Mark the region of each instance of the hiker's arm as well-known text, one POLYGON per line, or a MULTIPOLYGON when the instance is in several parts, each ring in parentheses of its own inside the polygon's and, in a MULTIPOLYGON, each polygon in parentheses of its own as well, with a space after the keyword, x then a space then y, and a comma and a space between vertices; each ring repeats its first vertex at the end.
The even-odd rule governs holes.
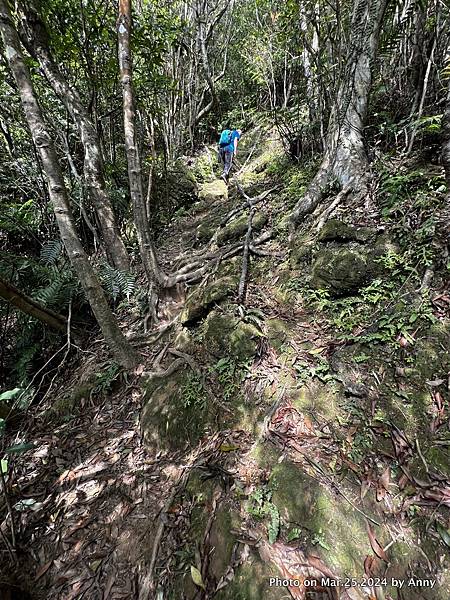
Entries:
POLYGON ((234 153, 237 154, 238 138, 236 138, 238 137, 234 138, 234 153))

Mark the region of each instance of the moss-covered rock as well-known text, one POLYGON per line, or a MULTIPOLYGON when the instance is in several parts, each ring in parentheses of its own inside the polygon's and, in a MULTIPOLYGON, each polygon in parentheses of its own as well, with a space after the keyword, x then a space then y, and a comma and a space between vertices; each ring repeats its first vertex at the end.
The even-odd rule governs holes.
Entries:
POLYGON ((58 417, 63 419, 66 417, 77 414, 80 408, 80 404, 83 399, 88 400, 95 387, 95 379, 93 378, 77 385, 66 393, 59 397, 52 405, 51 412, 58 417))
POLYGON ((371 272, 369 261, 367 254, 352 249, 342 248, 334 248, 332 249, 322 249, 318 251, 312 269, 311 283, 313 287, 318 288, 327 289, 333 296, 339 296, 357 292, 369 280, 371 272))
POLYGON ((253 325, 240 321, 236 318, 226 314, 222 314, 215 311, 210 313, 205 322, 204 329, 204 343, 207 350, 214 356, 218 358, 231 356, 241 363, 255 356, 257 349, 257 339, 262 335, 253 325))
POLYGON ((266 322, 267 337, 269 342, 276 350, 280 351, 283 345, 287 341, 288 341, 292 333, 292 329, 287 322, 277 318, 269 319, 266 322))
MULTIPOLYGON (((244 236, 248 228, 248 215, 244 214, 231 222, 219 232, 217 239, 218 245, 222 245, 229 241, 234 241, 239 239, 244 236)), ((261 230, 267 222, 267 216, 261 212, 257 212, 254 216, 252 223, 252 228, 255 232, 261 230)))
POLYGON ((361 227, 355 227, 336 219, 330 219, 324 225, 318 237, 318 241, 324 242, 333 241, 339 241, 343 242, 350 241, 355 241, 363 243, 375 238, 377 232, 375 228, 361 227))
POLYGON ((200 378, 189 368, 184 368, 166 377, 150 379, 146 385, 145 403, 141 418, 141 425, 143 436, 147 444, 153 449, 174 450, 181 449, 187 444, 194 444, 198 442, 209 426, 215 423, 215 407, 206 401, 206 391, 201 387, 200 378))
POLYGON ((227 186, 223 180, 219 179, 215 179, 214 181, 203 184, 200 189, 199 194, 199 199, 208 202, 214 202, 218 200, 228 200, 228 190, 227 186))
POLYGON ((237 278, 230 277, 223 277, 214 281, 205 287, 201 287, 194 291, 188 298, 184 309, 181 315, 181 324, 187 325, 195 322, 206 315, 214 305, 219 303, 235 291, 238 284, 237 278))
POLYGON ((257 453, 260 466, 271 471, 269 483, 273 490, 272 501, 278 509, 286 532, 291 524, 295 524, 304 530, 306 543, 314 553, 321 555, 325 563, 338 573, 358 577, 361 573, 361 559, 371 551, 364 517, 357 512, 341 497, 330 492, 292 463, 286 460, 279 462, 279 453, 266 445, 262 445, 257 453))

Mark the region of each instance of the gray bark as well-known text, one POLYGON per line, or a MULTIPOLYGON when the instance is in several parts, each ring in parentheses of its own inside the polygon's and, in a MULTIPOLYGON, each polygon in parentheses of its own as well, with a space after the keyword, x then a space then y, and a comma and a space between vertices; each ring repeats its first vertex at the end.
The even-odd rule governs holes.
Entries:
POLYGON ((442 157, 442 161, 444 168, 445 172, 445 176, 447 184, 447 188, 450 198, 450 83, 448 90, 445 111, 443 117, 442 125, 443 135, 442 157))
POLYGON ((133 214, 141 257, 149 281, 153 281, 160 285, 164 284, 165 276, 160 269, 152 236, 150 231, 146 206, 135 122, 135 109, 134 94, 132 84, 132 66, 130 44, 130 37, 132 24, 131 15, 131 0, 119 0, 118 33, 118 57, 123 96, 125 146, 127 158, 130 192, 133 208, 133 214))
POLYGON ((345 70, 337 91, 335 104, 330 116, 327 135, 325 152, 322 164, 306 193, 298 202, 294 209, 291 219, 295 227, 306 214, 311 213, 322 200, 328 183, 335 178, 345 190, 349 190, 358 195, 367 192, 369 180, 368 176, 369 164, 365 149, 363 132, 366 119, 369 95, 372 82, 372 67, 376 57, 381 26, 386 6, 388 0, 354 0, 353 14, 351 25, 351 44, 347 54, 345 70))
POLYGON ((46 27, 39 15, 32 9, 27 6, 24 10, 25 17, 23 20, 22 39, 31 55, 37 60, 49 83, 54 91, 64 104, 79 131, 84 149, 84 176, 89 194, 98 217, 104 244, 109 261, 115 268, 126 271, 130 268, 128 253, 120 236, 119 230, 104 179, 104 164, 99 140, 96 129, 76 89, 68 83, 51 55, 46 27))
POLYGON ((39 154, 47 180, 50 199, 55 215, 60 234, 70 261, 82 285, 93 312, 99 324, 106 341, 118 363, 127 368, 133 368, 138 362, 137 355, 130 345, 121 331, 115 318, 111 311, 102 288, 78 237, 73 218, 61 168, 59 164, 53 143, 46 127, 42 112, 33 88, 29 71, 24 61, 18 36, 5 0, 0 0, 0 31, 5 50, 5 54, 14 77, 20 96, 26 119, 39 154))

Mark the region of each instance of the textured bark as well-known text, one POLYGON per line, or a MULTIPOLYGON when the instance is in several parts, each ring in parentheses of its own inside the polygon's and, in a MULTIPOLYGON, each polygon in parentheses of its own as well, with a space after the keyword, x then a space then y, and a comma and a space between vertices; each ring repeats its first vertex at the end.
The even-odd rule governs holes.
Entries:
POLYGON ((130 268, 129 259, 125 246, 120 236, 119 230, 104 179, 104 164, 99 140, 96 129, 76 89, 69 84, 54 61, 49 48, 48 34, 44 23, 36 12, 23 3, 25 17, 23 21, 22 39, 31 55, 37 60, 51 87, 64 104, 79 131, 84 149, 84 175, 88 191, 97 215, 105 248, 109 261, 115 268, 126 271, 130 268))
POLYGON ((5 49, 5 53, 19 92, 26 119, 39 154, 47 180, 49 193, 60 234, 70 261, 83 287, 84 291, 105 338, 116 360, 124 367, 131 368, 137 364, 139 358, 122 333, 114 316, 111 311, 102 288, 78 237, 66 190, 62 171, 58 161, 54 146, 46 127, 42 112, 33 88, 29 71, 24 61, 18 36, 5 0, 0 0, 0 31, 5 49))
POLYGON ((442 157, 442 161, 445 171, 445 176, 447 184, 447 188, 450 196, 450 84, 449 89, 447 94, 447 98, 445 110, 442 123, 443 137, 442 157))
POLYGON ((387 0, 354 0, 353 14, 351 25, 351 42, 347 55, 344 73, 337 91, 335 104, 330 116, 326 141, 326 148, 322 164, 306 193, 295 206, 291 219, 295 227, 303 217, 312 212, 323 198, 327 185, 332 178, 336 178, 342 187, 359 195, 367 192, 369 179, 368 175, 369 165, 364 143, 363 132, 367 114, 368 100, 372 82, 372 67, 376 57, 381 27, 386 7, 387 0))
POLYGON ((135 123, 135 109, 134 94, 132 84, 132 68, 130 44, 130 36, 132 23, 131 16, 131 0, 119 0, 118 33, 118 57, 123 96, 125 147, 127 158, 130 192, 133 208, 133 214, 141 256, 149 281, 153 281, 160 285, 164 285, 165 277, 159 266, 153 240, 149 227, 149 220, 147 214, 139 152, 135 123))
POLYGON ((66 332, 67 328, 67 320, 64 316, 44 307, 34 300, 22 292, 13 285, 0 277, 0 297, 14 306, 20 311, 37 319, 46 325, 55 330, 62 333, 66 332))

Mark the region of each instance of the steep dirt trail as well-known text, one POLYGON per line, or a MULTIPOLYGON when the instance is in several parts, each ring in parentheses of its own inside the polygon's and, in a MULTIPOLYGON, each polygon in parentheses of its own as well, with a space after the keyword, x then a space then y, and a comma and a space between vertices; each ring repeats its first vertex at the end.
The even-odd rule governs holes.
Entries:
MULTIPOLYGON (((127 324, 128 334, 138 335, 144 363, 134 374, 115 374, 102 345, 97 342, 72 366, 45 406, 33 409, 33 437, 36 447, 15 459, 12 503, 28 500, 15 515, 18 545, 16 581, 37 599, 63 599, 248 600, 292 598, 326 600, 339 598, 335 589, 322 585, 323 579, 351 575, 358 582, 340 590, 340 600, 445 600, 445 564, 439 557, 440 547, 420 546, 417 533, 405 516, 400 486, 394 478, 403 459, 412 456, 411 442, 403 432, 382 422, 366 428, 363 415, 373 412, 382 395, 380 386, 367 390, 361 383, 366 375, 364 349, 341 343, 321 314, 297 298, 303 275, 287 263, 287 234, 284 218, 293 202, 277 191, 258 204, 255 236, 271 232, 262 254, 252 255, 246 303, 240 306, 235 302, 243 249, 233 258, 217 261, 192 285, 161 301, 161 328, 174 322, 161 336, 157 329, 144 334, 142 321, 127 324), (367 577, 381 575, 404 580, 407 573, 440 581, 440 590, 408 589, 406 595, 374 587, 367 577), (269 577, 308 578, 317 583, 313 593, 303 586, 269 587, 269 577), (150 403, 160 411, 153 426, 143 418, 150 403), (238 355, 234 346, 236 331, 242 332, 238 355), (211 324, 220 324, 215 334, 211 324)), ((159 250, 164 270, 171 272, 203 254, 244 239, 249 217, 245 208, 221 228, 224 217, 243 202, 235 184, 231 182, 228 199, 222 188, 215 196, 210 191, 183 216, 174 220, 160 237, 159 250)), ((264 171, 274 158, 257 151, 239 179, 251 198, 279 183, 264 171)), ((423 489, 444 502, 445 484, 433 482, 423 489)), ((386 365, 373 360, 371 378, 381 382, 386 376, 386 365)), ((424 499, 414 490, 410 506, 424 499)), ((218 181, 210 178, 216 193, 218 181)))
MULTIPOLYGON (((33 417, 33 440, 36 450, 30 451, 15 461, 13 504, 23 500, 22 512, 14 511, 18 553, 14 577, 19 589, 28 589, 34 599, 63 599, 137 598, 145 577, 145 569, 140 573, 140 568, 150 557, 153 547, 157 518, 176 485, 186 453, 170 453, 160 456, 148 451, 141 437, 140 422, 143 394, 140 372, 118 380, 108 386, 106 396, 91 386, 93 376, 109 364, 104 349, 98 345, 89 349, 90 358, 77 367, 72 377, 53 393, 49 406, 70 389, 77 393, 76 404, 60 407, 60 413, 67 411, 67 416, 49 432, 49 427, 54 418, 45 411, 45 406, 35 410, 33 417)), ((195 230, 214 206, 227 211, 238 201, 235 196, 226 202, 222 198, 197 215, 185 217, 171 227, 160 250, 163 266, 169 269, 189 243, 195 242, 195 230)), ((163 347, 162 343, 141 348, 149 369, 163 347)), ((219 442, 215 439, 210 443, 205 441, 203 451, 214 452, 219 442)), ((171 304, 170 309, 163 305, 161 309, 163 313, 179 311, 183 306, 171 304)))

